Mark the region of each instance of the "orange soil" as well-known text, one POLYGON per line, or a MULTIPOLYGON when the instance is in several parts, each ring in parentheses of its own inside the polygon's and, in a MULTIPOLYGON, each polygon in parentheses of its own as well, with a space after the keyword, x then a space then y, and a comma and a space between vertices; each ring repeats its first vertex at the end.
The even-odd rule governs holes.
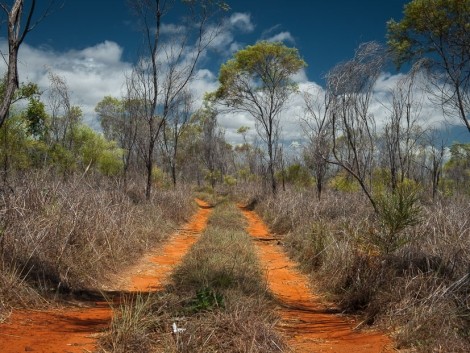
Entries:
POLYGON ((333 313, 322 301, 318 296, 313 294, 309 286, 308 278, 297 270, 296 264, 290 260, 276 241, 268 241, 272 237, 263 221, 253 211, 241 210, 249 222, 248 231, 253 238, 264 241, 257 241, 257 252, 261 262, 266 271, 269 288, 276 298, 279 305, 278 312, 281 319, 278 325, 279 331, 283 333, 287 339, 289 346, 297 353, 317 352, 350 353, 354 352, 369 353, 392 352, 392 342, 388 337, 380 333, 371 331, 363 332, 354 330, 355 323, 353 319, 333 313))
MULTIPOLYGON (((90 352, 96 349, 96 340, 100 332, 107 328, 112 318, 112 308, 105 302, 92 302, 87 304, 86 308, 68 308, 44 311, 22 310, 15 310, 5 324, 0 324, 0 353, 34 352, 49 353, 77 353, 90 352)), ((155 290, 161 287, 173 268, 182 258, 206 226, 208 217, 211 210, 207 204, 201 200, 196 200, 200 208, 196 214, 184 228, 172 235, 162 248, 149 255, 142 258, 137 265, 133 266, 121 276, 117 290, 121 292, 138 292, 155 290)))

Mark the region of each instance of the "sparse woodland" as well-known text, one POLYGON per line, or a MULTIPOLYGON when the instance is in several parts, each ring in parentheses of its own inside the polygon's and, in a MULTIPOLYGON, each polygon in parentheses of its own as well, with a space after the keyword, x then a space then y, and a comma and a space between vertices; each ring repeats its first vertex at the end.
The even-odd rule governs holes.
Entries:
MULTIPOLYGON (((425 100, 431 100, 444 119, 453 118, 469 130, 470 96, 470 0, 413 0, 406 7, 401 22, 388 22, 388 44, 364 43, 343 63, 334 63, 325 78, 325 87, 300 91, 292 76, 306 65, 298 51, 281 43, 259 42, 238 51, 221 67, 218 90, 207 93, 203 107, 196 106, 189 85, 205 51, 216 37, 229 6, 209 0, 183 1, 190 30, 179 33, 169 40, 159 31, 172 8, 162 8, 170 2, 140 0, 131 2, 145 37, 142 56, 128 76, 122 97, 104 97, 95 108, 101 131, 95 131, 83 122, 81 108, 73 104, 73 95, 65 79, 51 70, 48 90, 41 91, 35 82, 22 82, 12 50, 17 50, 34 26, 36 15, 30 1, 16 0, 13 6, 2 4, 5 18, 16 30, 4 34, 12 43, 0 88, 0 322, 15 308, 51 306, 64 295, 99 286, 164 239, 189 218, 196 208, 192 200, 196 195, 216 205, 221 199, 241 202, 255 209, 267 222, 289 254, 312 279, 312 285, 345 312, 359 315, 362 327, 373 325, 390 332, 398 347, 423 352, 469 352, 470 339, 470 144, 446 140, 439 131, 442 126, 428 124, 422 108, 425 100), (295 97, 301 97, 303 114, 297 119, 304 136, 300 148, 290 149, 282 132, 283 109, 295 97), (387 113, 387 121, 377 121, 370 108, 378 103, 373 89, 381 73, 393 65, 403 68, 401 77, 380 104, 387 113), (240 125, 241 144, 230 144, 218 121, 219 115, 244 112, 256 122, 256 132, 240 125), (192 57, 182 56, 191 43, 192 57)), ((215 338, 206 343, 215 351, 246 352, 238 331, 253 332, 254 315, 262 317, 260 345, 250 352, 284 351, 283 343, 270 326, 269 300, 254 255, 244 245, 243 221, 237 219, 226 230, 213 223, 173 277, 174 285, 138 310, 158 310, 159 317, 174 315, 164 309, 195 311, 190 322, 194 330, 215 330, 210 323, 216 321, 228 331, 216 333, 233 340, 222 351, 215 338), (211 288, 211 271, 220 271, 225 266, 233 266, 230 281, 211 288), (202 257, 209 252, 226 260, 212 263, 202 257), (244 258, 242 262, 231 257, 234 251, 244 258), (224 234, 232 234, 228 245, 224 234)), ((103 350, 143 352, 162 328, 157 320, 148 327, 150 340, 140 339, 131 344, 109 336, 103 342, 103 350)), ((198 352, 202 341, 183 342, 171 352, 198 352)), ((230 208, 225 202, 214 223, 228 224, 230 208)), ((121 332, 117 320, 111 333, 121 332)))

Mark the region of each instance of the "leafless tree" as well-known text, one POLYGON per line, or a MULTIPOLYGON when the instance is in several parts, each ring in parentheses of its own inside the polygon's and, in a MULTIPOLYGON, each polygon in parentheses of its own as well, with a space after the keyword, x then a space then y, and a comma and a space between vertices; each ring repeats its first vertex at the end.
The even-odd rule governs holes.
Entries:
POLYGON ((163 131, 162 147, 164 156, 169 166, 173 184, 176 188, 177 180, 177 165, 179 149, 179 144, 181 136, 185 133, 191 118, 193 102, 193 100, 189 91, 185 90, 181 95, 177 101, 174 108, 165 120, 165 124, 163 131))
POLYGON ((442 132, 440 132, 436 129, 430 129, 423 135, 420 148, 421 150, 421 162, 419 167, 424 169, 424 170, 427 175, 428 180, 430 179, 431 183, 432 199, 436 198, 442 174, 444 160, 446 145, 445 137, 442 137, 442 132))
POLYGON ((48 108, 49 108, 51 120, 50 125, 51 138, 53 143, 59 143, 64 147, 71 148, 72 139, 70 133, 79 122, 82 114, 80 108, 72 105, 70 97, 70 90, 64 78, 51 72, 49 73, 50 87, 47 93, 48 108))
POLYGON ((418 122, 422 108, 422 102, 423 98, 416 91, 418 87, 416 80, 420 77, 421 73, 420 68, 415 66, 409 73, 399 80, 397 84, 391 91, 391 105, 389 117, 384 128, 383 141, 384 152, 391 180, 390 185, 393 192, 396 188, 398 183, 403 181, 410 176, 410 170, 413 160, 413 156, 416 150, 422 132, 418 122))
POLYGON ((144 53, 138 64, 134 67, 133 78, 133 98, 143 102, 144 111, 141 117, 147 127, 145 149, 141 149, 146 169, 146 198, 150 199, 152 184, 152 171, 154 163, 154 155, 160 133, 166 121, 190 82, 194 78, 197 64, 202 54, 208 47, 220 32, 220 25, 211 21, 225 6, 210 0, 184 1, 182 7, 187 11, 178 26, 163 26, 163 21, 170 12, 174 9, 175 1, 169 0, 137 0, 130 3, 135 11, 141 24, 144 35, 144 53))
POLYGON ((305 106, 304 111, 303 125, 305 134, 308 138, 308 144, 305 149, 304 154, 304 158, 308 167, 313 170, 316 183, 317 195, 318 199, 321 199, 324 183, 328 168, 329 162, 330 152, 332 144, 331 135, 332 132, 330 115, 331 111, 331 98, 328 90, 323 90, 319 88, 313 91, 303 93, 303 98, 305 106))
POLYGON ((370 201, 375 211, 379 210, 373 196, 371 175, 373 171, 376 148, 376 126, 374 118, 369 110, 374 85, 385 62, 385 54, 383 48, 375 42, 369 42, 361 45, 356 52, 355 57, 351 60, 338 65, 329 72, 327 78, 327 88, 331 97, 331 118, 333 142, 331 163, 338 165, 349 173, 353 178, 357 180, 363 191, 370 201))

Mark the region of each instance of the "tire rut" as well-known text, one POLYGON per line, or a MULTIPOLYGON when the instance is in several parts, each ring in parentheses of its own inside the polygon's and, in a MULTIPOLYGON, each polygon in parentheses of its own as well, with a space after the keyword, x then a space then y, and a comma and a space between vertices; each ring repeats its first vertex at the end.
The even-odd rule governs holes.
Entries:
POLYGON ((289 346, 297 353, 324 352, 336 353, 347 352, 378 353, 393 352, 391 339, 381 333, 373 331, 360 331, 354 330, 355 323, 353 319, 339 314, 337 310, 322 303, 321 299, 310 290, 308 278, 297 269, 297 265, 288 258, 277 241, 267 241, 275 240, 268 230, 267 226, 255 212, 240 207, 248 222, 247 230, 255 242, 258 256, 267 276, 269 288, 277 300, 279 314, 281 319, 277 326, 278 330, 285 336, 289 346))
POLYGON ((109 303, 103 300, 103 296, 118 298, 124 294, 155 291, 162 288, 174 267, 179 263, 192 245, 197 241, 198 237, 206 227, 211 210, 210 206, 203 201, 196 199, 200 209, 185 226, 170 236, 166 242, 156 250, 146 255, 135 265, 123 272, 120 276, 116 286, 106 288, 105 292, 96 292, 84 293, 95 300, 78 302, 78 306, 44 311, 34 310, 14 310, 8 320, 0 325, 0 352, 5 353, 32 352, 41 353, 76 353, 91 352, 96 349, 96 342, 101 332, 109 326, 113 313, 109 303))

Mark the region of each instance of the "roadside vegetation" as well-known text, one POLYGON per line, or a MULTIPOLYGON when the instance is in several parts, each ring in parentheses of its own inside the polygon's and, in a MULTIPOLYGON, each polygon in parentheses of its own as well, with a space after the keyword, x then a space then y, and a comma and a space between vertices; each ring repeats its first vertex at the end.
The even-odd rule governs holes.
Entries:
POLYGON ((2 230, 0 241, 0 310, 4 313, 10 307, 27 306, 31 304, 44 304, 58 294, 90 289, 100 289, 112 273, 117 273, 165 238, 169 234, 193 212, 195 206, 188 197, 189 193, 183 189, 164 191, 153 197, 150 202, 137 202, 135 193, 123 190, 116 180, 101 179, 97 176, 72 176, 66 180, 51 178, 50 171, 37 171, 21 179, 16 179, 10 183, 16 192, 4 195, 3 201, 2 230))
POLYGON ((245 223, 240 212, 233 203, 225 202, 216 207, 209 221, 208 227, 171 276, 171 280, 164 290, 144 297, 138 296, 116 310, 109 334, 101 340, 103 351, 122 352, 217 352, 284 352, 285 347, 279 335, 273 328, 278 319, 273 309, 275 305, 267 290, 267 284, 258 263, 251 240, 244 230, 245 223), (176 333, 173 324, 177 326, 176 333))
MULTIPOLYGON (((327 299, 336 302, 344 312, 359 314, 361 326, 374 324, 392 333, 396 341, 397 348, 413 348, 423 352, 435 351, 458 352, 468 352, 470 326, 468 265, 470 261, 470 242, 468 221, 460 216, 469 210, 468 197, 456 196, 435 202, 420 201, 419 222, 415 222, 400 231, 396 239, 389 238, 382 217, 374 213, 361 194, 328 191, 320 201, 316 200, 314 192, 305 190, 301 193, 291 189, 274 197, 268 197, 259 202, 257 209, 269 223, 272 231, 282 235, 282 242, 288 252, 312 278, 312 285, 325 295, 327 299)), ((385 210, 391 218, 396 210, 385 210)))
POLYGON ((331 67, 322 86, 296 83, 306 65, 298 50, 281 43, 260 42, 240 49, 221 68, 215 92, 195 92, 193 85, 212 49, 227 23, 228 4, 211 0, 183 1, 180 5, 162 9, 160 1, 135 0, 131 5, 143 35, 141 54, 125 77, 121 97, 106 96, 95 106, 97 130, 88 126, 65 77, 49 68, 47 83, 26 82, 17 57, 19 49, 36 22, 47 21, 48 14, 38 14, 22 0, 2 4, 9 53, 0 82, 0 321, 5 321, 12 308, 55 305, 67 294, 89 289, 99 290, 113 274, 129 265, 188 219, 195 209, 193 197, 201 197, 216 208, 207 230, 171 278, 171 283, 160 293, 123 298, 108 333, 101 341, 103 351, 142 352, 158 349, 164 352, 273 352, 287 350, 273 328, 277 318, 239 213, 226 200, 233 196, 261 214, 289 253, 311 277, 313 285, 346 312, 359 315, 360 325, 378 325, 394 335, 398 347, 424 352, 469 352, 470 340, 470 143, 451 140, 445 132, 448 120, 470 131, 470 91, 469 0, 412 0, 405 6, 402 19, 388 21, 387 45, 374 42, 361 44, 348 60, 331 67), (295 104, 299 111, 298 130, 304 132, 297 142, 283 130, 285 108, 295 104), (220 126, 221 116, 235 126, 239 112, 244 112, 246 125, 228 133, 220 126), (387 84, 390 90, 377 96, 377 86, 387 84), (402 71, 389 80, 392 63, 402 71), (173 324, 185 330, 173 334, 173 324), (204 93, 203 106, 195 106, 204 93))

